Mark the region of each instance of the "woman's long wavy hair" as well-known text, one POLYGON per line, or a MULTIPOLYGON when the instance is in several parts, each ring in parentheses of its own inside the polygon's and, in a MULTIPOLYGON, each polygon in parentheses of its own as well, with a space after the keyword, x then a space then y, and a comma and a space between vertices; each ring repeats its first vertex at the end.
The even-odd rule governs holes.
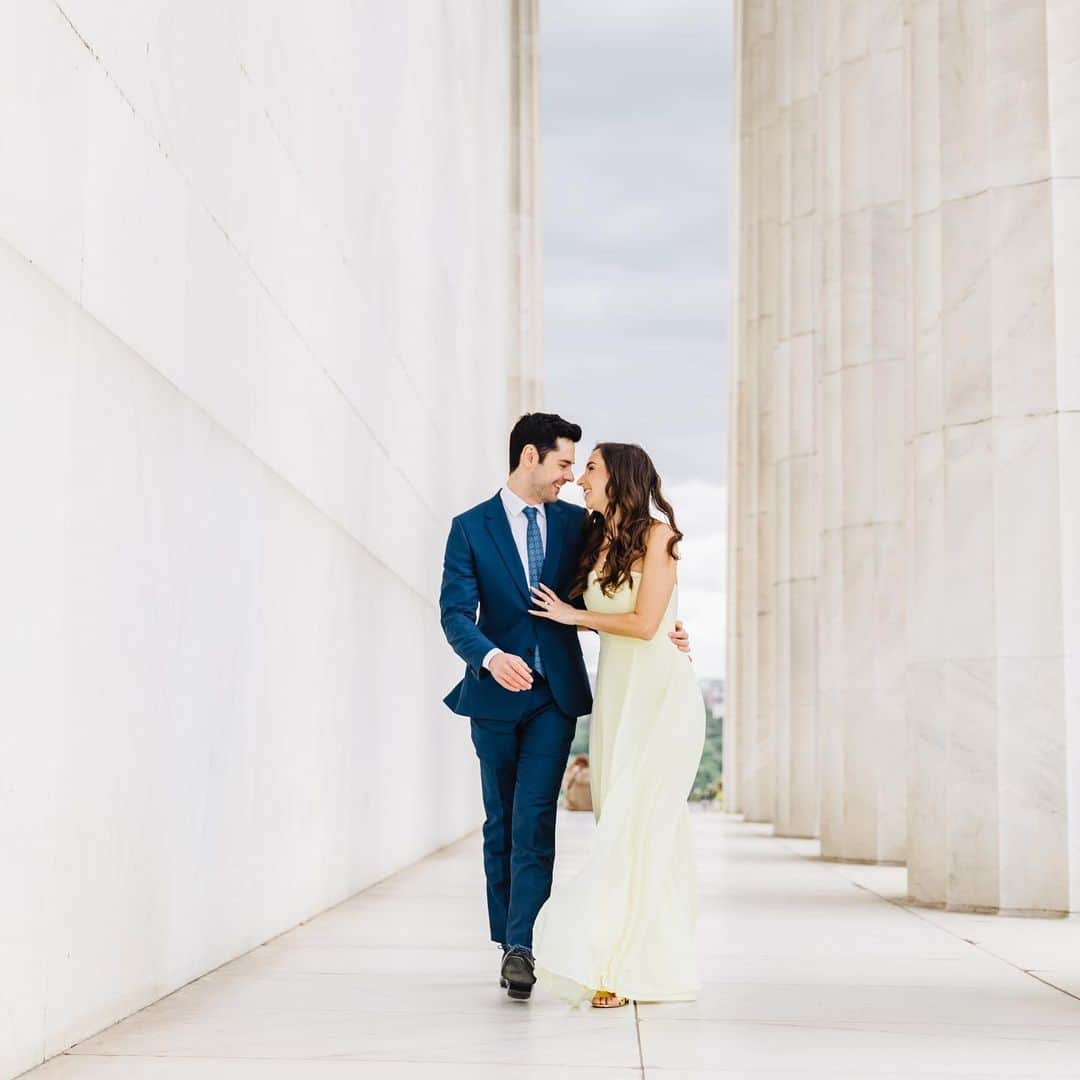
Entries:
POLYGON ((587 587, 589 576, 607 543, 603 564, 598 571, 598 582, 605 594, 610 595, 625 581, 633 582, 630 572, 635 563, 644 557, 649 531, 654 521, 653 507, 666 518, 674 533, 668 544, 668 555, 677 560, 676 548, 683 535, 676 523, 673 508, 663 495, 660 477, 647 453, 639 445, 605 442, 594 447, 600 453, 609 475, 606 487, 607 506, 604 512, 593 511, 586 516, 583 548, 576 578, 570 593, 571 598, 582 595, 587 587))

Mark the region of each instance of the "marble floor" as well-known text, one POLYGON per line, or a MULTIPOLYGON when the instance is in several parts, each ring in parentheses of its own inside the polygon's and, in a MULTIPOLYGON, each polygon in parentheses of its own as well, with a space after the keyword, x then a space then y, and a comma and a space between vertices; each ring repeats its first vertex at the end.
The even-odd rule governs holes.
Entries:
MULTIPOLYGON (((486 942, 478 835, 454 845, 178 991, 25 1075, 40 1080, 165 1080, 215 1078, 226 1080, 527 1077, 548 1080, 646 1076, 666 1080, 696 1077, 799 1078, 1070 1078, 1080 1077, 1080 921, 1015 919, 947 913, 904 906, 904 870, 824 863, 812 842, 773 839, 767 827, 748 825, 718 814, 694 814, 703 899, 700 933, 705 992, 695 1005, 642 1005, 614 1011, 572 1010, 550 1000, 512 1003, 497 989, 497 952, 486 942)), ((560 820, 560 873, 570 873, 585 855, 592 818, 568 813, 560 820)))

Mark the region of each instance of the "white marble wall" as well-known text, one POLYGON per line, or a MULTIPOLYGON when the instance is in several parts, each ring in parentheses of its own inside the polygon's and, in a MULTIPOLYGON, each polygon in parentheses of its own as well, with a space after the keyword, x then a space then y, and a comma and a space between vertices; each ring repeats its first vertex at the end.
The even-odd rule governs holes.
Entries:
POLYGON ((779 256, 770 264, 762 226, 775 187, 760 154, 741 164, 738 198, 737 408, 733 484, 741 510, 735 537, 731 669, 738 688, 727 735, 738 746, 739 809, 749 812, 743 751, 749 731, 776 730, 776 826, 785 833, 796 794, 794 733, 819 731, 822 852, 841 859, 908 860, 911 896, 922 902, 996 911, 1053 912, 1080 910, 1080 577, 1074 552, 1080 549, 1080 447, 1076 419, 1080 397, 1080 179, 1080 8, 1066 0, 981 3, 938 0, 824 0, 819 5, 745 0, 738 5, 739 45, 739 150, 746 157, 776 116, 789 157, 777 170, 781 187, 796 176, 794 85, 816 64, 814 207, 820 241, 805 269, 787 196, 781 196, 779 256), (821 513, 816 574, 818 714, 798 719, 788 692, 794 609, 785 586, 797 548, 812 551, 814 524, 799 524, 796 488, 787 476, 798 414, 816 417, 821 513), (775 566, 778 694, 773 702, 749 681, 764 670, 746 600, 761 591, 761 569, 775 566), (800 289, 814 297, 811 324, 817 391, 796 386, 792 354, 800 289), (775 365, 759 339, 770 272, 778 284, 775 365), (773 420, 768 459, 777 480, 770 489, 750 424, 768 415, 773 420), (769 513, 779 524, 776 561, 768 534, 745 527, 769 513), (788 19, 817 21, 817 32, 792 32, 788 19))
POLYGON ((518 367, 523 310, 537 311, 534 280, 514 269, 536 261, 523 220, 535 214, 533 127, 514 118, 535 113, 532 4, 344 2, 311 9, 281 2, 107 5, 81 0, 16 0, 0 7, 0 297, 0 454, 6 512, 0 538, 0 687, 0 867, 0 1075, 24 1069, 474 827, 482 813, 468 732, 438 701, 460 668, 440 637, 435 600, 448 516, 493 489, 504 468, 506 416, 540 394, 536 358, 518 367))

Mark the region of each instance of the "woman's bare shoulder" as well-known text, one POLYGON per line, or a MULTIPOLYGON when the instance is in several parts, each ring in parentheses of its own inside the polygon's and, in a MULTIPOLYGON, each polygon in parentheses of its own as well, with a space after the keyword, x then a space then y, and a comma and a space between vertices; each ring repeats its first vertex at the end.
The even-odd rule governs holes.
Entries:
POLYGON ((662 551, 670 555, 669 546, 670 542, 676 535, 675 530, 666 522, 653 519, 646 539, 646 553, 654 553, 662 551))

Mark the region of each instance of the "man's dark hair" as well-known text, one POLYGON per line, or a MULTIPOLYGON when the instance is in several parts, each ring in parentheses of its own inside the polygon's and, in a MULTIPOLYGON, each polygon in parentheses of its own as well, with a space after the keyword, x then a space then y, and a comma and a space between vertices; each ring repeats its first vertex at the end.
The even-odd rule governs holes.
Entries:
POLYGON ((528 445, 535 445, 542 463, 548 453, 556 449, 558 438, 566 438, 576 443, 581 439, 582 431, 579 425, 569 422, 557 414, 539 413, 527 413, 520 417, 511 431, 509 442, 509 461, 511 473, 518 467, 523 449, 528 445))

